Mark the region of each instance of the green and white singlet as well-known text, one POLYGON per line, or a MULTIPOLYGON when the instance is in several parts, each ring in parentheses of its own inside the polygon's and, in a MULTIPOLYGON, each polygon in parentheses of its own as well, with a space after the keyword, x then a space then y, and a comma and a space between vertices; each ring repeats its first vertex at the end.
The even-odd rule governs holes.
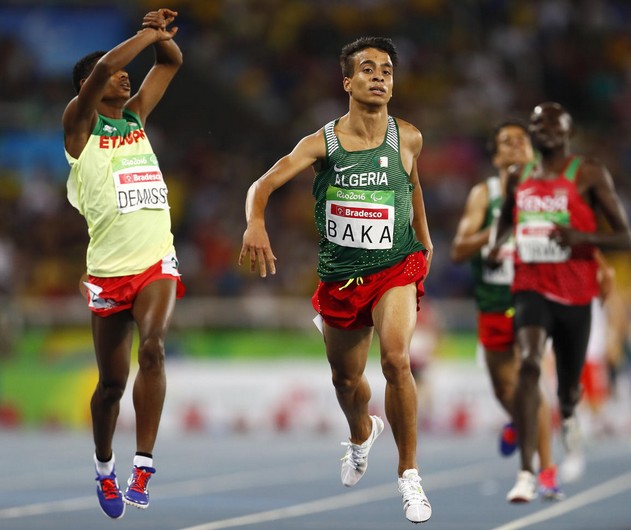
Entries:
POLYGON ((413 187, 401 161, 400 152, 399 131, 395 118, 389 116, 387 130, 383 143, 374 149, 349 152, 343 148, 334 132, 334 128, 338 120, 330 121, 323 129, 327 155, 320 170, 314 178, 313 193, 315 200, 315 223, 320 235, 318 273, 321 281, 339 281, 372 274, 400 262, 408 255, 425 248, 417 239, 412 224, 412 195, 413 187))
MULTIPOLYGON (((495 269, 487 266, 485 260, 490 250, 490 245, 485 245, 478 254, 471 259, 471 263, 474 282, 474 298, 479 311, 487 313, 495 313, 504 312, 513 306, 512 295, 510 287, 514 276, 514 264, 513 259, 514 241, 512 237, 501 247, 500 254, 501 265, 495 269)), ((486 180, 488 196, 488 202, 485 219, 480 230, 492 225, 495 218, 499 216, 503 201, 500 178, 494 175, 486 180)))
POLYGON ((138 116, 129 110, 124 110, 122 119, 113 119, 100 115, 88 141, 78 159, 65 152, 71 168, 67 184, 68 201, 86 218, 90 240, 87 251, 87 273, 99 277, 112 277, 139 274, 156 263, 170 252, 174 251, 167 189, 155 155, 138 116))

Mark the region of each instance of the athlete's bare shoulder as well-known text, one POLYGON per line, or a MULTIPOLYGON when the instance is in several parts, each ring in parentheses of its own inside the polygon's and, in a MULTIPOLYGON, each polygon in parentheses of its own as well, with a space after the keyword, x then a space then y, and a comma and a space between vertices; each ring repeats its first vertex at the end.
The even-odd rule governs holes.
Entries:
POLYGON ((79 97, 75 96, 67 105, 62 116, 62 125, 64 133, 64 146, 66 151, 74 158, 78 158, 83 150, 98 119, 98 114, 96 109, 82 109, 79 101, 79 97))
POLYGON ((477 183, 471 188, 467 199, 467 203, 485 208, 488 206, 489 198, 488 187, 487 180, 482 181, 477 183))
POLYGON ((577 174, 576 181, 579 188, 583 191, 595 187, 604 186, 609 187, 613 186, 613 179, 608 169, 603 161, 595 157, 586 156, 582 158, 582 161, 577 174))
POLYGON ((603 161, 598 158, 591 156, 582 157, 582 162, 579 171, 593 171, 603 173, 608 171, 603 161))
POLYGON ((298 145, 311 154, 315 158, 324 158, 326 154, 326 145, 324 133, 324 128, 320 128, 314 132, 302 138, 298 145))
POLYGON ((323 129, 320 129, 304 137, 299 141, 291 152, 282 159, 286 164, 290 162, 298 167, 313 165, 326 158, 326 144, 323 129))
POLYGON ((399 129, 400 139, 402 146, 407 146, 416 154, 420 153, 423 145, 423 139, 422 134, 418 128, 412 124, 400 118, 395 118, 399 129))
POLYGON ((395 119, 397 123, 401 135, 407 134, 416 135, 421 135, 422 137, 420 130, 415 126, 409 122, 400 118, 396 117, 395 119))

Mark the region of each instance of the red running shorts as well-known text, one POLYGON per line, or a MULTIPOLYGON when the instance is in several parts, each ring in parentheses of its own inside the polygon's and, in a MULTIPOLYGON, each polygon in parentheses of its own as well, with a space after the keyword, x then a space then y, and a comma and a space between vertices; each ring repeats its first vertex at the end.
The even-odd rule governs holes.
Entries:
POLYGON ((185 293, 185 287, 181 280, 177 267, 178 263, 175 254, 171 253, 155 264, 140 274, 116 277, 109 277, 105 278, 88 275, 87 280, 82 282, 89 307, 95 314, 104 317, 131 308, 137 296, 142 289, 154 281, 162 279, 169 279, 177 282, 176 297, 181 298, 185 293))
POLYGON ((513 319, 514 312, 510 310, 499 313, 479 313, 478 320, 478 335, 479 341, 488 352, 502 352, 507 351, 512 348, 515 339, 513 323, 513 319))
POLYGON ((381 271, 359 278, 352 280, 325 282, 320 282, 312 298, 312 305, 327 324, 333 327, 343 329, 358 329, 369 326, 373 326, 372 311, 386 291, 392 288, 415 283, 417 288, 417 311, 420 299, 424 294, 423 280, 426 274, 427 264, 423 251, 418 251, 409 255, 401 262, 381 271))

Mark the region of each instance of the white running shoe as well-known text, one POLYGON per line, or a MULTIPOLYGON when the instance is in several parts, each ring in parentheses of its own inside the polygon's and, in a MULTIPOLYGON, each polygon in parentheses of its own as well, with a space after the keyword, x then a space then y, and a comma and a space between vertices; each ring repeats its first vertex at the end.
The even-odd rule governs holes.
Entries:
POLYGON ((534 474, 526 470, 518 471, 516 482, 512 489, 508 492, 507 497, 508 502, 515 503, 526 503, 534 500, 537 496, 537 479, 534 474))
POLYGON ((361 478, 364 474, 367 468, 367 458, 370 450, 377 437, 381 434, 384 429, 384 422, 377 416, 370 416, 372 423, 372 430, 367 440, 360 444, 355 444, 351 442, 342 442, 341 444, 347 447, 346 454, 342 457, 341 478, 343 484, 348 487, 354 486, 361 478))
POLYGON ((584 473, 586 466, 585 456, 583 451, 581 430, 575 415, 563 420, 562 424, 561 435, 562 441, 565 451, 565 457, 559 467, 559 474, 562 482, 567 483, 572 482, 580 478, 584 473))
POLYGON ((559 474, 560 478, 563 483, 570 483, 576 481, 584 474, 586 466, 586 461, 583 453, 581 450, 566 454, 559 466, 559 474))
POLYGON ((573 415, 562 420, 561 437, 565 451, 569 453, 582 449, 582 437, 580 428, 577 417, 573 415))
POLYGON ((421 485, 421 479, 416 469, 407 469, 398 480, 398 489, 402 496, 403 506, 406 518, 413 523, 419 523, 426 522, 431 517, 432 513, 431 506, 421 485))

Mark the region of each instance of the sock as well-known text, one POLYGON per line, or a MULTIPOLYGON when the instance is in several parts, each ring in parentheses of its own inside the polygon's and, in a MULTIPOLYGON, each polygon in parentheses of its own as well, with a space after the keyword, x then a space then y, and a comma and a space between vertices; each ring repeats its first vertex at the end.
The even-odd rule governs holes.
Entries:
POLYGON ((153 459, 151 454, 137 452, 133 460, 133 465, 136 467, 142 467, 153 468, 153 459))
POLYGON ((114 470, 114 465, 115 461, 114 452, 110 460, 106 462, 101 462, 97 457, 95 452, 94 457, 94 461, 96 468, 96 470, 99 475, 106 476, 112 474, 114 470))

